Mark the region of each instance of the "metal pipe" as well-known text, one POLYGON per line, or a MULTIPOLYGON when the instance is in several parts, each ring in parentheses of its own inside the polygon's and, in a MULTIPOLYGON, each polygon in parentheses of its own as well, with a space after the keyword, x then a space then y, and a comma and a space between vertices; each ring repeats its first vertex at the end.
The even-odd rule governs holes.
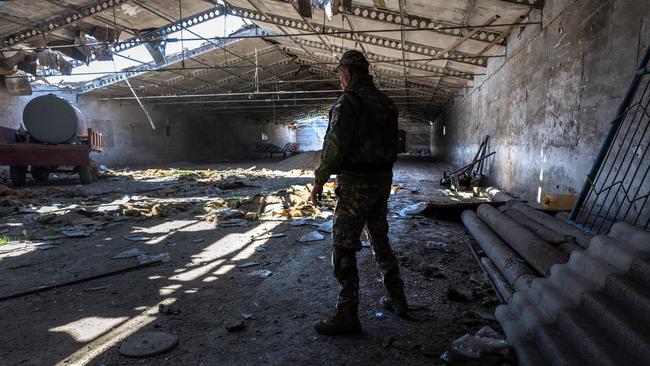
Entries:
POLYGON ((505 202, 509 201, 513 199, 514 198, 504 193, 500 190, 498 188, 492 187, 488 187, 484 190, 488 195, 490 197, 491 201, 498 202, 505 202))
POLYGON ((568 235, 561 235, 549 229, 526 216, 521 214, 518 210, 515 210, 507 206, 500 207, 500 211, 510 218, 526 228, 545 241, 555 245, 567 242, 571 242, 575 241, 575 237, 568 235))
POLYGON ((553 265, 562 263, 566 263, 569 260, 567 255, 536 236, 531 232, 502 213, 493 207, 487 204, 481 204, 477 210, 477 215, 486 223, 512 248, 523 258, 538 272, 546 277, 550 276, 550 270, 553 265))
MULTIPOLYGON (((627 109, 632 101, 640 84, 644 74, 643 72, 637 72, 634 77, 626 95, 618 108, 615 119, 611 124, 608 133, 605 138, 584 183, 579 195, 569 216, 569 221, 575 223, 581 208, 592 188, 592 182, 596 182, 596 178, 614 140, 620 127, 625 119, 627 109)), ((644 69, 650 60, 650 45, 648 45, 644 56, 639 65, 638 70, 640 71, 644 69)))
POLYGON ((491 152, 490 154, 486 155, 485 156, 466 165, 450 173, 449 174, 449 175, 453 175, 463 171, 471 168, 477 163, 495 154, 497 152, 491 152))
MULTIPOLYGON (((507 302, 506 298, 502 296, 502 295, 501 291, 497 288, 496 282, 492 280, 492 278, 481 261, 474 247, 470 242, 466 242, 467 245, 472 255, 479 265, 484 273, 488 276, 488 281, 493 289, 500 299, 502 303, 503 303, 507 302)), ((503 278, 502 275, 501 278, 503 278)))
POLYGON ((529 287, 532 280, 538 277, 530 266, 516 253, 493 231, 471 210, 465 210, 461 215, 461 219, 465 226, 478 243, 485 253, 496 266, 507 282, 511 286, 517 290, 522 290, 529 287))
POLYGON ((539 211, 520 201, 512 201, 508 203, 511 207, 547 228, 559 234, 573 236, 576 240, 577 244, 584 248, 588 248, 592 237, 591 235, 581 231, 575 227, 559 219, 539 211))
POLYGON ((502 274, 498 270, 495 265, 490 259, 486 257, 482 257, 480 260, 482 267, 487 274, 491 281, 497 293, 504 302, 509 303, 513 295, 514 291, 512 287, 508 284, 502 274))

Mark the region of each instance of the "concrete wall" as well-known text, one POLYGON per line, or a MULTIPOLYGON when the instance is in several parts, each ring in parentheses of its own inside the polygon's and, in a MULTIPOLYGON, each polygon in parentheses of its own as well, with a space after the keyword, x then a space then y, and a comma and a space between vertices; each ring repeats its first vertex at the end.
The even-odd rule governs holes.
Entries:
POLYGON ((399 129, 406 131, 406 151, 411 152, 430 151, 431 139, 431 126, 425 123, 416 121, 412 121, 408 119, 400 118, 399 121, 399 129))
POLYGON ((175 112, 167 110, 148 109, 157 129, 152 129, 143 111, 135 104, 122 104, 110 101, 101 101, 91 98, 81 96, 77 107, 87 116, 89 127, 98 129, 104 135, 104 150, 100 153, 94 154, 93 159, 103 164, 123 166, 134 166, 181 161, 191 161, 196 155, 196 145, 192 143, 199 134, 195 131, 200 127, 201 121, 190 119, 175 112))
POLYGON ((296 142, 300 144, 301 151, 316 151, 322 149, 324 138, 327 131, 328 121, 327 117, 296 128, 296 142))
POLYGON ((530 199, 536 199, 540 193, 577 193, 580 188, 616 110, 629 85, 641 54, 650 40, 650 2, 634 0, 547 0, 542 14, 532 13, 532 20, 542 19, 543 25, 527 26, 521 34, 517 28, 508 39, 507 57, 490 59, 487 75, 474 81, 475 87, 456 104, 447 110, 441 123, 445 127, 446 135, 437 130, 435 145, 439 146, 449 160, 458 165, 466 163, 473 157, 482 138, 488 134, 492 136, 489 148, 497 152, 489 164, 491 177, 496 184, 505 190, 530 199))
POLYGON ((212 162, 231 160, 253 159, 257 157, 269 157, 254 152, 255 143, 262 142, 270 143, 282 148, 288 142, 295 142, 295 130, 288 127, 271 123, 253 116, 242 114, 220 114, 200 115, 196 114, 191 118, 200 122, 200 136, 194 145, 201 148, 193 156, 193 161, 212 162), (269 138, 265 141, 262 140, 262 132, 269 138))

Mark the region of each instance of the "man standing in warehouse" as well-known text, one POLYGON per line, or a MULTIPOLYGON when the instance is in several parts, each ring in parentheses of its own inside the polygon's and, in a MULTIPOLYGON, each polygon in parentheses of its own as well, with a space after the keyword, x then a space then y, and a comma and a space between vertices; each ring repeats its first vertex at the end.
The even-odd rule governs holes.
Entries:
POLYGON ((369 64, 362 53, 352 50, 343 54, 336 69, 343 91, 330 111, 328 128, 325 138, 320 166, 315 172, 315 182, 311 195, 313 203, 319 206, 324 185, 333 173, 337 175, 336 194, 338 198, 333 225, 333 248, 332 261, 335 276, 341 286, 335 312, 330 318, 314 323, 317 333, 332 335, 361 333, 361 326, 358 315, 359 283, 356 254, 362 247, 360 237, 365 226, 372 246, 375 259, 382 272, 387 294, 380 301, 388 309, 403 317, 407 317, 408 307, 396 257, 390 246, 388 237, 387 204, 391 189, 392 177, 392 168, 397 156, 398 132, 398 111, 391 99, 376 88, 368 72, 369 64))

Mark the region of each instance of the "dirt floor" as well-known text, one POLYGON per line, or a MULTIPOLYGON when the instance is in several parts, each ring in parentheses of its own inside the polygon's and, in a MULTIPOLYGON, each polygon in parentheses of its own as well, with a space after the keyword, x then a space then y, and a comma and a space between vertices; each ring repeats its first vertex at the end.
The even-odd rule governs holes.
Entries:
POLYGON ((214 166, 167 166, 163 171, 116 171, 88 186, 78 186, 74 180, 60 180, 16 190, 0 189, 0 206, 32 204, 0 218, 0 297, 75 280, 82 282, 0 301, 0 364, 5 365, 413 365, 443 364, 440 355, 459 337, 488 325, 500 330, 492 315, 498 301, 466 246, 474 241, 460 223, 418 216, 401 218, 397 212, 411 204, 445 196, 437 184, 445 164, 408 160, 399 162, 395 170, 395 191, 390 200, 390 236, 401 265, 409 301, 418 307, 418 321, 403 321, 377 304, 383 293, 381 277, 368 246, 358 254, 361 292, 360 314, 364 335, 348 337, 329 337, 315 334, 312 323, 332 313, 338 288, 330 263, 331 236, 319 241, 300 242, 296 239, 317 229, 316 225, 331 219, 331 210, 316 211, 302 201, 312 179, 312 171, 273 171, 275 164, 269 161, 214 166), (117 352, 120 345, 132 335, 154 330, 173 333, 180 339, 177 347, 165 353, 142 359, 128 358, 117 352), (162 261, 136 266, 150 257, 112 259, 116 254, 135 248, 149 255, 163 254, 162 261), (225 325, 242 321, 245 329, 230 333, 225 325), (89 277, 135 267, 131 270, 86 281, 89 277), (254 276, 257 270, 270 270, 270 277, 254 276))

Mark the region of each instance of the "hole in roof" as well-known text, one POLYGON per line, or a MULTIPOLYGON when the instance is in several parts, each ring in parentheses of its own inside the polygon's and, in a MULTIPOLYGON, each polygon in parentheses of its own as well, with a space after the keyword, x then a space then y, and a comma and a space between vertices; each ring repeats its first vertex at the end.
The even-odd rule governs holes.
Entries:
MULTIPOLYGON (((153 62, 153 58, 139 38, 111 46, 109 47, 114 55, 114 66, 112 61, 94 61, 87 65, 76 66, 73 70, 72 75, 60 75, 50 76, 45 78, 50 84, 69 84, 70 86, 82 88, 83 83, 89 82, 93 85, 108 85, 123 79, 125 75, 134 75, 141 74, 141 72, 127 71, 125 69, 141 66, 148 63, 150 67, 157 68, 153 62), (120 74, 115 74, 115 70, 124 72, 120 74)), ((196 54, 198 48, 202 46, 206 41, 203 37, 207 39, 223 36, 224 28, 227 35, 245 26, 240 17, 215 17, 213 12, 213 17, 203 16, 203 22, 200 22, 198 17, 183 23, 199 37, 184 35, 183 36, 190 39, 181 42, 180 24, 175 24, 162 29, 158 32, 170 38, 178 39, 178 42, 166 42, 165 48, 167 57, 181 54, 181 44, 192 54, 196 54)), ((95 87, 85 89, 90 90, 95 87)))

